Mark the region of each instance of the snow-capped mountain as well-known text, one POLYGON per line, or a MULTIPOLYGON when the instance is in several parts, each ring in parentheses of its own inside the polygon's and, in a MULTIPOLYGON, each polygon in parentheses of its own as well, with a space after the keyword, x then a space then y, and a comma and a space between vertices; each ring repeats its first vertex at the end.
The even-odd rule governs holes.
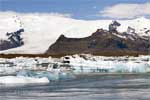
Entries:
MULTIPOLYGON (((32 13, 27 14, 12 12, 1 12, 0 15, 0 24, 1 22, 0 29, 0 40, 4 40, 7 39, 6 33, 15 31, 21 28, 24 28, 24 34, 23 32, 22 37, 24 42, 23 46, 7 50, 1 51, 0 52, 1 53, 14 53, 31 54, 35 54, 44 53, 49 47, 49 46, 53 44, 61 34, 63 34, 67 37, 72 38, 81 38, 86 37, 91 35, 95 30, 103 28, 108 30, 108 27, 112 20, 80 20, 74 19, 67 17, 51 14, 42 14, 36 13, 30 14, 32 13)), ((136 34, 141 37, 150 36, 150 19, 147 19, 143 17, 139 18, 130 20, 117 20, 121 25, 118 29, 117 28, 118 32, 127 32, 127 34, 132 34, 133 32, 128 31, 128 27, 132 28, 136 34)))

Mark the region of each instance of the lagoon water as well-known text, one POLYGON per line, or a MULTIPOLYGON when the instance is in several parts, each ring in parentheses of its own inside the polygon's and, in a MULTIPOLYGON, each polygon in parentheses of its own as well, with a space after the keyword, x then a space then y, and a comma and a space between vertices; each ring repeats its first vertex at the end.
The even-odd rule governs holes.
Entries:
POLYGON ((0 100, 150 100, 150 74, 89 74, 85 75, 80 75, 76 76, 76 79, 70 80, 60 81, 50 82, 49 84, 35 85, 22 85, 24 84, 16 85, 0 85, 0 100))

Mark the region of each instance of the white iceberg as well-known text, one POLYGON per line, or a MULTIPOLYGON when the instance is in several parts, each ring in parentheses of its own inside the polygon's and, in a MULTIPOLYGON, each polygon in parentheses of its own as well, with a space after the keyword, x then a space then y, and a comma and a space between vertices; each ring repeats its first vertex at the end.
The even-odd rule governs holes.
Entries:
POLYGON ((150 72, 150 56, 146 56, 132 57, 125 56, 121 57, 104 57, 100 56, 84 55, 74 55, 72 56, 67 56, 70 58, 68 59, 61 58, 66 61, 67 60, 72 67, 73 65, 74 72, 77 73, 86 73, 97 72, 108 73, 106 72, 115 73, 145 73, 150 72))
POLYGON ((4 77, 0 77, 0 84, 32 84, 30 83, 35 84, 35 83, 38 84, 48 83, 51 81, 47 80, 49 79, 45 77, 39 78, 27 77, 21 76, 2 76, 4 77))

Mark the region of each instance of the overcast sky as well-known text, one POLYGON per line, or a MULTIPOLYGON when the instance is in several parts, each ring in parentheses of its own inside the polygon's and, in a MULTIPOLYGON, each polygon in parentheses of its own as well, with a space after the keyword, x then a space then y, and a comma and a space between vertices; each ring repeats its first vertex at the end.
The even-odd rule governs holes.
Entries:
POLYGON ((86 19, 84 20, 91 19, 130 19, 143 16, 150 18, 150 0, 0 0, 0 11, 4 12, 7 11, 11 11, 25 13, 49 13, 58 14, 70 17, 77 19, 86 19))

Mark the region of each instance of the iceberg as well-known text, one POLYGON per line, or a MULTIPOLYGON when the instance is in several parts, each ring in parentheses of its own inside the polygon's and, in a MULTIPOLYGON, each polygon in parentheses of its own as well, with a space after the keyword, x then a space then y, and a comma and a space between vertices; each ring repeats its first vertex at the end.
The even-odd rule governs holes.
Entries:
POLYGON ((98 61, 96 65, 94 62, 90 64, 86 64, 86 61, 84 65, 82 62, 82 65, 73 65, 75 70, 73 71, 76 72, 80 73, 82 72, 86 73, 90 72, 94 72, 109 73, 107 72, 116 73, 145 73, 150 72, 150 65, 147 63, 139 62, 141 63, 132 62, 128 61, 130 62, 113 62, 113 61, 111 62, 101 61, 99 64, 98 61))
POLYGON ((35 71, 27 70, 23 70, 19 72, 18 71, 17 76, 31 77, 34 78, 41 78, 45 77, 50 81, 62 80, 66 80, 74 78, 74 75, 70 72, 62 72, 58 70, 54 71, 49 72, 51 71, 35 71))
POLYGON ((66 59, 62 58, 63 60, 68 61, 71 66, 72 66, 74 70, 73 72, 76 73, 93 73, 97 72, 102 73, 145 73, 150 72, 150 56, 143 56, 135 57, 129 56, 117 57, 106 57, 100 56, 84 55, 74 55, 72 56, 68 56, 69 59, 66 59))
POLYGON ((93 73, 95 72, 104 73, 145 73, 150 72, 150 56, 148 55, 141 55, 137 57, 128 56, 116 57, 111 57, 97 56, 81 54, 80 55, 78 54, 79 55, 75 55, 67 56, 66 60, 65 57, 59 58, 54 58, 48 57, 50 58, 45 58, 35 57, 37 58, 20 57, 9 59, 4 58, 0 58, 0 63, 5 63, 10 62, 14 64, 14 66, 5 66, 8 64, 0 64, 0 75, 17 75, 15 74, 19 72, 19 74, 21 74, 20 72, 21 70, 23 75, 23 70, 26 70, 23 76, 26 76, 30 77, 33 75, 35 77, 43 77, 44 74, 47 77, 49 77, 49 80, 55 80, 66 79, 70 77, 74 76, 70 74, 75 73, 93 73), (47 63, 62 63, 63 61, 63 60, 68 63, 68 65, 74 70, 71 72, 69 73, 62 73, 64 72, 57 69, 54 70, 48 67, 41 66, 37 66, 38 64, 47 63), (27 71, 28 70, 41 70, 42 68, 43 72, 35 72, 37 73, 27 71), (28 75, 29 73, 32 75, 28 75))
POLYGON ((21 76, 4 76, 0 77, 0 84, 32 84, 30 83, 35 84, 35 83, 38 84, 49 83, 50 82, 46 77, 38 78, 29 77, 21 76))

